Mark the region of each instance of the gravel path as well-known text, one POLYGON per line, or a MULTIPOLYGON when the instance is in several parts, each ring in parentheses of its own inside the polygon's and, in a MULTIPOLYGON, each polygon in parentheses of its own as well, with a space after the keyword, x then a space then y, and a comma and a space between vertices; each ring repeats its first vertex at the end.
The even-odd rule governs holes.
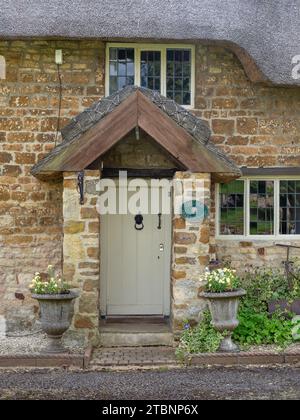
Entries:
POLYGON ((111 399, 121 399, 132 400, 137 399, 171 400, 177 399, 186 400, 195 399, 199 400, 222 399, 286 399, 295 400, 300 399, 300 369, 296 367, 248 368, 202 368, 176 369, 168 371, 142 371, 128 372, 58 371, 42 370, 16 372, 0 370, 0 399, 96 399, 100 400, 111 399))
MULTIPOLYGON (((10 337, 4 336, 0 337, 0 355, 28 354, 37 353, 41 353, 47 345, 47 336, 43 333, 37 333, 35 334, 25 334, 20 337, 10 337)), ((76 342, 68 342, 67 344, 63 342, 71 353, 80 353, 84 352, 84 348, 77 345, 76 342)))

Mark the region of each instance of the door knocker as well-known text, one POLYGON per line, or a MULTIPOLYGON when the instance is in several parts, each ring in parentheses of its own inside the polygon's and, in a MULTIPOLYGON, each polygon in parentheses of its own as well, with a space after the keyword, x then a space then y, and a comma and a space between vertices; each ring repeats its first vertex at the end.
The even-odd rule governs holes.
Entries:
POLYGON ((139 214, 135 216, 135 229, 140 231, 144 229, 143 216, 140 214, 139 214))

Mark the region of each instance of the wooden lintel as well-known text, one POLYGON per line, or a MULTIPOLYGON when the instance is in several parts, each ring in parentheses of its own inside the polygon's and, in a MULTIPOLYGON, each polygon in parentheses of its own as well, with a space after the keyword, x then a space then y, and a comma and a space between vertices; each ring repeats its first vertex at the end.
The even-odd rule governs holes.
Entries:
POLYGON ((176 168, 166 169, 161 169, 157 168, 153 169, 142 169, 126 168, 120 169, 122 168, 104 168, 102 171, 102 178, 109 178, 118 177, 120 171, 126 171, 128 177, 141 178, 155 178, 159 179, 166 178, 173 178, 174 175, 177 170, 176 168))

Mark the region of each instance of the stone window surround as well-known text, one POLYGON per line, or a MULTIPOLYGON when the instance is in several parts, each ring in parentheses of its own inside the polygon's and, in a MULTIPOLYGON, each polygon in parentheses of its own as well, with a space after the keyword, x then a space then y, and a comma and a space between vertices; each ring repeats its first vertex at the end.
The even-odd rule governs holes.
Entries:
MULTIPOLYGON (((79 289, 80 295, 75 304, 75 310, 71 331, 84 336, 86 342, 98 343, 99 337, 100 297, 100 270, 101 252, 100 248, 101 218, 96 210, 97 194, 95 187, 100 178, 100 171, 86 170, 84 179, 85 197, 83 206, 79 204, 79 194, 77 190, 77 172, 65 172, 63 184, 63 229, 64 233, 63 246, 63 271, 65 279, 74 288, 79 289)), ((174 215, 172 233, 172 262, 170 283, 171 291, 171 327, 174 335, 178 335, 186 319, 194 325, 199 321, 199 317, 205 306, 205 302, 199 298, 199 292, 203 290, 199 277, 209 262, 210 240, 210 222, 208 218, 202 222, 187 221, 174 215)), ((204 202, 210 209, 211 175, 202 173, 175 172, 174 179, 186 179, 192 176, 204 180, 204 202)))
POLYGON ((135 85, 140 86, 140 51, 161 51, 161 59, 162 63, 161 70, 161 94, 166 97, 166 51, 168 48, 181 49, 191 49, 191 105, 181 105, 187 109, 195 109, 195 84, 196 54, 195 45, 191 44, 168 44, 138 43, 107 43, 106 45, 105 84, 105 96, 109 96, 109 52, 109 48, 113 47, 120 48, 135 48, 135 56, 139 57, 135 61, 135 85))
POLYGON ((287 239, 292 240, 300 240, 300 234, 279 234, 279 212, 280 208, 279 201, 279 185, 280 181, 289 180, 300 180, 300 176, 248 176, 241 177, 237 180, 245 182, 244 199, 245 216, 244 225, 244 235, 225 235, 219 233, 220 221, 220 210, 219 183, 215 184, 215 191, 216 233, 216 239, 229 240, 259 240, 270 241, 287 239), (250 192, 250 187, 249 185, 251 180, 267 181, 274 180, 274 225, 275 233, 272 235, 251 235, 249 232, 250 210, 249 204, 250 192))

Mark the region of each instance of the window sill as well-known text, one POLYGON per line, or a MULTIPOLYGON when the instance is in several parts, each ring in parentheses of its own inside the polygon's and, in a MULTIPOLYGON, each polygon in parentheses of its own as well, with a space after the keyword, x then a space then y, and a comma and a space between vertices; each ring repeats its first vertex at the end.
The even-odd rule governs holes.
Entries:
POLYGON ((230 235, 218 235, 214 238, 217 240, 239 241, 281 241, 279 240, 288 241, 300 241, 300 235, 298 234, 296 235, 263 235, 259 236, 257 235, 249 236, 242 236, 236 235, 238 236, 230 235))

